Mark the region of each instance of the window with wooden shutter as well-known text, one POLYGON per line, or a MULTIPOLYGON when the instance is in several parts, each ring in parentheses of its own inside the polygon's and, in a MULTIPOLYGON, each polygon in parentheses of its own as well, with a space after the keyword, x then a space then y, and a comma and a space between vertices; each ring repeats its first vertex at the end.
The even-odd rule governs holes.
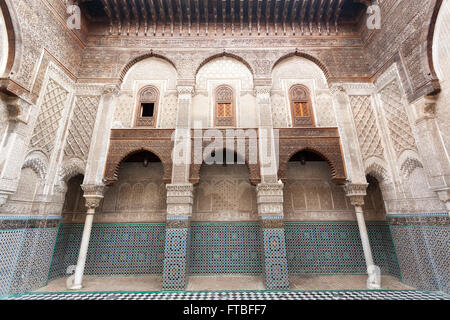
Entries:
POLYGON ((219 127, 235 127, 235 119, 234 96, 233 89, 229 86, 225 85, 221 85, 216 89, 215 94, 215 125, 219 127))
POLYGON ((312 107, 310 95, 308 88, 302 85, 296 85, 291 88, 289 92, 292 114, 293 126, 297 127, 314 126, 314 120, 312 111, 312 107))

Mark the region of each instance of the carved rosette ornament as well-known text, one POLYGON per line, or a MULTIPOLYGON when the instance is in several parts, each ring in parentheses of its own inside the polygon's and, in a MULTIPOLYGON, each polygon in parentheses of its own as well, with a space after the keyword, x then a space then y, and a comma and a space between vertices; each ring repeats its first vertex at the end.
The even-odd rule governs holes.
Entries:
POLYGON ((367 182, 366 184, 355 184, 349 183, 344 186, 344 189, 347 197, 351 198, 350 199, 351 204, 356 207, 362 207, 364 204, 364 197, 365 197, 367 193, 366 192, 368 186, 367 182))
POLYGON ((105 186, 103 185, 98 185, 92 184, 88 185, 84 184, 81 187, 84 193, 85 203, 85 204, 88 209, 88 213, 86 214, 94 214, 96 209, 99 205, 104 196, 105 186))
POLYGON ((194 198, 194 189, 192 184, 169 184, 166 186, 167 192, 167 216, 192 216, 192 209, 194 198))
POLYGON ((260 216, 283 216, 283 183, 280 182, 276 183, 262 183, 257 186, 257 198, 258 212, 260 216))

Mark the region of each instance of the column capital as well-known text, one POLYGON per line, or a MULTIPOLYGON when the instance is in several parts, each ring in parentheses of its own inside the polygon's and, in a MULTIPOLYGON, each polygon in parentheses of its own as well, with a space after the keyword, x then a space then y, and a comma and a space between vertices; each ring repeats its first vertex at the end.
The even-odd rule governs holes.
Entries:
POLYGON ((256 97, 263 97, 268 96, 270 97, 272 87, 267 85, 260 85, 256 86, 255 84, 254 88, 254 92, 256 97))
POLYGON ((118 94, 120 91, 120 86, 117 84, 106 84, 103 88, 102 95, 114 95, 112 96, 118 95, 118 94))
POLYGON ((281 182, 275 183, 262 183, 258 184, 256 188, 257 194, 257 198, 258 212, 260 216, 283 216, 283 190, 284 186, 281 182))
POLYGON ((432 189, 435 193, 436 192, 439 198, 446 206, 446 208, 449 214, 450 214, 450 187, 448 186, 444 186, 446 187, 432 189))
POLYGON ((182 85, 178 85, 177 87, 178 95, 181 96, 187 95, 191 96, 193 95, 195 91, 194 86, 182 85))
POLYGON ((352 183, 347 183, 344 187, 345 192, 347 197, 349 197, 352 205, 356 207, 357 206, 362 207, 364 204, 364 197, 366 196, 367 192, 366 192, 368 185, 367 183, 356 184, 352 183))
POLYGON ((98 207, 100 203, 104 196, 105 185, 101 184, 85 184, 81 185, 81 187, 84 192, 84 197, 86 201, 86 207, 89 209, 94 209, 98 207))
POLYGON ((437 103, 438 95, 426 95, 419 99, 415 104, 417 117, 416 121, 416 125, 426 120, 433 119, 435 118, 436 114, 436 105, 437 103))
POLYGON ((11 121, 22 122, 26 124, 28 120, 29 111, 32 105, 31 103, 18 96, 10 96, 5 99, 8 115, 8 119, 11 121))
POLYGON ((347 93, 347 92, 343 84, 339 83, 337 83, 331 86, 330 92, 334 95, 346 95, 347 93))
POLYGON ((189 183, 183 184, 170 184, 166 185, 167 193, 167 216, 192 216, 192 208, 194 197, 194 189, 193 184, 189 183))

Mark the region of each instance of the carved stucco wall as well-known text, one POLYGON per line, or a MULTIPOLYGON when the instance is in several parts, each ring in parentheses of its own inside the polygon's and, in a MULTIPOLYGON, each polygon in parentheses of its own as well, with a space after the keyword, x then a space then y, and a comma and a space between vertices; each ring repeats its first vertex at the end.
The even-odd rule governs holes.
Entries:
POLYGON ((230 85, 233 89, 236 108, 236 119, 237 127, 248 128, 253 128, 257 126, 256 102, 253 93, 253 76, 250 70, 242 62, 230 57, 220 57, 206 63, 198 72, 196 78, 196 93, 193 98, 192 117, 193 125, 197 122, 202 124, 203 127, 213 127, 214 121, 214 105, 215 107, 214 95, 215 89, 222 84, 230 85))
MULTIPOLYGON (((61 16, 61 19, 55 18, 54 14, 43 2, 49 2, 49 0, 39 1, 15 0, 9 2, 14 8, 19 23, 20 23, 22 54, 19 72, 15 73, 12 77, 26 88, 31 89, 34 74, 37 70, 44 47, 49 52, 71 72, 75 74, 80 64, 82 55, 82 46, 80 42, 72 32, 68 30, 65 24, 65 18, 61 16)), ((61 2, 52 0, 52 5, 56 8, 61 9, 61 2)))
POLYGON ((442 203, 431 190, 423 162, 424 155, 420 154, 417 143, 420 133, 414 122, 414 107, 408 103, 405 90, 401 81, 398 66, 395 62, 376 80, 376 99, 374 100, 360 96, 350 96, 350 102, 354 117, 354 121, 360 144, 360 151, 367 170, 372 166, 376 172, 377 178, 382 185, 384 199, 386 203, 386 209, 389 214, 402 213, 440 212, 445 210, 442 203))
POLYGON ((197 187, 196 185, 192 220, 197 221, 258 221, 258 217, 256 203, 256 188, 250 184, 249 179, 248 170, 245 165, 229 165, 225 166, 219 165, 203 165, 200 174, 200 182, 197 187))
MULTIPOLYGON (((164 222, 166 213, 166 189, 162 178, 163 174, 163 168, 161 163, 150 163, 145 168, 142 163, 132 162, 122 164, 119 174, 119 181, 115 184, 107 189, 94 220, 95 223, 132 222, 164 222)), ((63 221, 68 222, 83 223, 85 209, 83 206, 82 193, 79 187, 80 181, 75 181, 75 187, 69 187, 66 199, 71 205, 65 205, 65 209, 63 215, 63 221)))
POLYGON ((296 84, 302 84, 308 87, 311 93, 311 96, 315 118, 316 126, 321 127, 336 127, 337 125, 332 98, 323 72, 318 65, 307 59, 295 56, 286 59, 277 64, 273 70, 272 75, 273 84, 272 91, 272 101, 273 123, 275 128, 289 127, 292 126, 292 121, 289 98, 289 91, 292 86, 296 84))
POLYGON ((131 128, 134 124, 134 120, 136 109, 139 90, 145 86, 152 85, 159 89, 159 102, 157 110, 157 128, 175 128, 177 105, 177 94, 176 90, 177 72, 173 66, 168 62, 159 58, 148 58, 137 63, 129 70, 124 79, 115 110, 113 128, 131 128))

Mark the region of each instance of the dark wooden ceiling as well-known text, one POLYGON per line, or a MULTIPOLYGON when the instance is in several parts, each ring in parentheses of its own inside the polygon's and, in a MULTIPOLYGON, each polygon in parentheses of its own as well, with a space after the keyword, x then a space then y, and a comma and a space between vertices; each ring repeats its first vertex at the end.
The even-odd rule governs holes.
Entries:
POLYGON ((136 30, 144 30, 146 34, 155 31, 158 26, 167 26, 173 32, 175 26, 180 29, 180 35, 186 29, 193 33, 201 27, 207 30, 221 30, 229 26, 237 33, 245 28, 263 33, 269 24, 281 29, 298 27, 311 33, 313 27, 324 33, 334 32, 341 24, 357 24, 364 12, 368 1, 364 0, 76 0, 75 3, 80 5, 81 9, 90 21, 109 23, 111 34, 115 29, 120 34, 129 34, 131 29, 136 30))

